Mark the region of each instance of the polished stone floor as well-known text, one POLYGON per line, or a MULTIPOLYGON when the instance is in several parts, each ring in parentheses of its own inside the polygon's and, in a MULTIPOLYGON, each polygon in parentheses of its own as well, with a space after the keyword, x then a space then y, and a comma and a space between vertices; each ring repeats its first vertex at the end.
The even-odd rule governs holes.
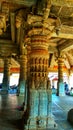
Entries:
MULTIPOLYGON (((21 120, 23 112, 24 111, 19 111, 17 110, 17 106, 22 104, 24 100, 24 96, 17 96, 13 94, 7 94, 9 95, 3 94, 1 94, 0 97, 0 130, 22 130, 22 125, 21 120)), ((60 97, 57 96, 53 94, 52 97, 52 109, 53 117, 55 121, 58 125, 58 129, 56 130, 73 130, 73 126, 71 126, 67 120, 67 114, 70 109, 73 108, 73 97, 66 96, 60 97)))
POLYGON ((17 96, 13 94, 9 95, 2 94, 1 96, 0 94, 0 130, 22 130, 21 126, 22 128, 21 120, 22 116, 22 112, 17 110, 18 105, 21 105, 23 101, 23 97, 17 97, 17 96))
POLYGON ((52 96, 52 102, 53 100, 52 105, 52 111, 55 122, 58 124, 58 130, 73 130, 73 126, 67 121, 67 114, 70 109, 73 108, 73 97, 69 96, 66 95, 66 96, 59 97, 54 94, 52 96))

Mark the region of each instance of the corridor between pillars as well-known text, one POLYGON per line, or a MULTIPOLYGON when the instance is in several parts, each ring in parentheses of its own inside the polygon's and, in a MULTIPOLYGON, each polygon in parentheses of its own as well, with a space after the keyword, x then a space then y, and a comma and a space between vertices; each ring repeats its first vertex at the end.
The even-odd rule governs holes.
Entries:
MULTIPOLYGON (((40 26, 40 27, 35 27, 30 30, 29 29, 28 35, 30 35, 30 47, 31 45, 30 57, 29 61, 30 65, 29 78, 27 78, 28 86, 29 91, 28 92, 27 96, 28 100, 27 104, 27 109, 24 115, 25 120, 27 116, 26 116, 28 113, 28 117, 26 125, 24 122, 24 129, 36 129, 36 130, 40 128, 40 129, 53 128, 55 123, 52 117, 51 109, 52 99, 52 92, 50 87, 50 83, 48 86, 48 60, 49 56, 48 49, 47 35, 45 35, 46 28, 40 26), (45 30, 43 32, 39 31, 41 30, 45 30)), ((31 21, 32 18, 31 17, 29 21, 31 21)), ((37 18, 35 17, 35 19, 39 19, 37 18)), ((38 26, 37 21, 36 24, 38 26)))

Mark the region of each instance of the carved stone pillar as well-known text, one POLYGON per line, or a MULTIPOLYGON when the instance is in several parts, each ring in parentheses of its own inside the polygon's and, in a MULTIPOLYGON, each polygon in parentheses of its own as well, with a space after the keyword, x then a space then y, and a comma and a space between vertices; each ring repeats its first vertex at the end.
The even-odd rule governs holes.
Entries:
MULTIPOLYGON (((24 114, 25 122, 28 114, 28 117, 27 122, 28 123, 24 124, 24 129, 36 129, 36 130, 40 128, 40 129, 53 128, 55 123, 52 117, 51 110, 52 97, 51 99, 52 94, 51 90, 49 86, 50 85, 48 81, 47 82, 48 76, 48 57, 49 59, 48 47, 47 36, 45 36, 45 31, 44 34, 39 34, 38 27, 37 29, 38 35, 35 34, 36 33, 34 30, 34 35, 33 32, 30 37, 31 41, 31 45, 30 60, 30 64, 29 81, 28 87, 29 91, 27 99, 28 97, 28 103, 27 108, 24 114)), ((35 31, 36 28, 34 28, 35 31)), ((32 30, 30 31, 32 32, 32 30)))
POLYGON ((10 64, 10 59, 6 58, 4 60, 4 74, 3 79, 2 90, 4 91, 8 91, 10 78, 10 66, 9 62, 10 64))
POLYGON ((46 85, 45 87, 44 82, 47 82, 48 66, 48 52, 45 50, 40 50, 42 49, 38 50, 32 50, 30 57, 30 63, 31 61, 30 66, 31 64, 30 69, 30 75, 31 81, 30 79, 30 84, 32 84, 34 78, 35 83, 35 87, 36 89, 40 88, 44 89, 45 88, 46 90, 46 85))
POLYGON ((66 71, 66 80, 69 86, 70 86, 70 80, 71 70, 70 69, 66 71))
POLYGON ((24 97, 26 95, 25 91, 26 92, 25 88, 26 90, 26 86, 27 74, 27 49, 25 45, 24 47, 23 37, 24 39, 24 31, 22 25, 23 25, 22 22, 22 15, 23 11, 21 11, 23 10, 19 11, 17 18, 16 26, 17 28, 17 33, 18 31, 17 36, 17 43, 20 45, 19 49, 20 57, 20 75, 19 79, 18 92, 18 96, 20 94, 24 94, 24 97), (21 19, 20 17, 21 15, 21 19))
POLYGON ((20 58, 20 75, 18 88, 19 90, 17 91, 21 94, 25 94, 25 87, 26 89, 25 85, 26 86, 27 72, 27 56, 25 55, 21 55, 20 58))
MULTIPOLYGON (((57 92, 57 96, 64 96, 65 94, 64 86, 63 79, 63 73, 64 61, 63 56, 62 58, 61 54, 59 54, 58 61, 58 83, 57 92)), ((60 53, 60 52, 59 51, 59 53, 60 53)))

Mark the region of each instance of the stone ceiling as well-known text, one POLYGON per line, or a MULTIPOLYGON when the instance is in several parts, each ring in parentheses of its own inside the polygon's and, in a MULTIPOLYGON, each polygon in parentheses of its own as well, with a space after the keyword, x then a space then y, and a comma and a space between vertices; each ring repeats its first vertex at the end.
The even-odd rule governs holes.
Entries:
MULTIPOLYGON (((53 65, 57 64, 55 61, 55 53, 57 53, 57 49, 61 50, 65 58, 65 64, 68 69, 69 69, 69 67, 73 66, 73 0, 36 0, 0 0, 0 51, 1 63, 0 61, 1 65, 3 61, 2 62, 3 57, 7 56, 11 56, 12 61, 12 65, 15 66, 19 67, 19 65, 14 58, 14 61, 12 56, 17 55, 19 55, 19 51, 18 51, 20 44, 21 41, 22 43, 22 36, 20 30, 18 31, 16 31, 16 17, 20 9, 21 10, 22 10, 24 15, 23 18, 25 22, 24 23, 24 34, 25 36, 25 31, 27 31, 28 26, 27 22, 27 18, 28 14, 32 14, 38 16, 45 17, 45 15, 43 12, 43 11, 46 7, 49 8, 49 11, 47 15, 47 20, 46 20, 49 24, 50 26, 50 19, 56 20, 57 18, 58 20, 57 26, 56 31, 55 33, 55 30, 52 34, 51 39, 50 37, 48 42, 49 48, 48 46, 49 54, 49 62, 50 67, 53 65), (68 65, 69 63, 69 66, 68 65)), ((17 26, 19 26, 18 24, 17 26)), ((51 26, 52 28, 52 25, 51 26)))

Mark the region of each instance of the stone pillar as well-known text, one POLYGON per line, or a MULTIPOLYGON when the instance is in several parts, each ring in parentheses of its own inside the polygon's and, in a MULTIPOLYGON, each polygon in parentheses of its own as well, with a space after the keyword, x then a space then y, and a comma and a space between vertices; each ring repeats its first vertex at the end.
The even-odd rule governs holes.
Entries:
POLYGON ((7 56, 4 60, 4 74, 3 78, 2 89, 4 92, 8 92, 9 87, 10 75, 10 66, 9 62, 10 64, 10 59, 7 58, 7 56))
POLYGON ((70 85, 70 77, 71 73, 70 70, 71 69, 67 70, 66 74, 67 76, 67 81, 69 87, 70 85))
POLYGON ((58 63, 58 81, 57 92, 57 96, 65 96, 64 84, 63 79, 63 74, 64 60, 62 56, 61 57, 61 52, 59 52, 58 63))
MULTIPOLYGON (((20 44, 19 50, 20 56, 20 75, 19 80, 18 91, 18 95, 21 94, 22 95, 23 93, 24 97, 25 98, 26 89, 25 91, 26 87, 27 73, 27 49, 25 45, 24 44, 26 43, 23 42, 24 36, 24 34, 23 25, 21 21, 23 20, 19 19, 21 20, 17 22, 16 23, 17 27, 16 25, 18 31, 19 30, 18 32, 17 39, 18 44, 20 44), (20 36, 18 35, 21 34, 20 36), (18 38, 19 37, 21 38, 18 38)), ((23 11, 22 10, 18 12, 20 13, 19 14, 17 18, 21 16, 22 19, 22 15, 23 11)))
POLYGON ((18 94, 23 94, 25 97, 25 93, 26 89, 25 91, 26 87, 27 73, 27 56, 25 55, 21 55, 20 58, 20 74, 19 81, 18 90, 18 94))
POLYGON ((51 95, 52 97, 52 92, 50 88, 50 85, 48 79, 48 60, 49 56, 48 51, 48 46, 47 37, 44 35, 36 35, 34 34, 31 38, 31 45, 30 62, 30 71, 29 75, 30 75, 28 87, 29 91, 28 95, 27 99, 28 97, 28 103, 26 111, 24 113, 24 129, 28 130, 35 129, 35 130, 39 129, 54 128, 54 125, 55 123, 52 117, 51 108, 52 99, 51 95), (27 122, 26 120, 27 118, 27 122))

